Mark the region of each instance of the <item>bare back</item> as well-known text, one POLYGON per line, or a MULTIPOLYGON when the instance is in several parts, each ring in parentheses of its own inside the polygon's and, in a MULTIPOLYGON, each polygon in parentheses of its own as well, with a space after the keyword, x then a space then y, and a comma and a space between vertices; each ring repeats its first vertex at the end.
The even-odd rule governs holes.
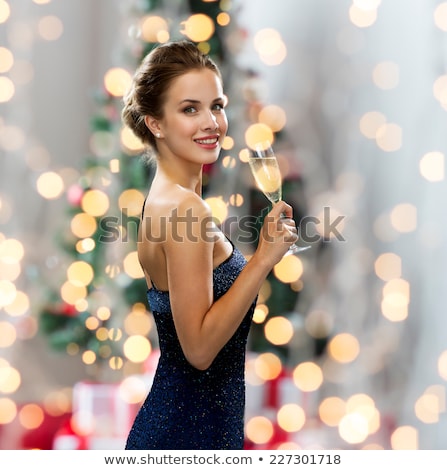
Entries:
POLYGON ((152 186, 145 203, 138 238, 138 256, 145 275, 147 284, 149 288, 153 286, 162 291, 169 291, 166 255, 169 251, 168 246, 173 243, 182 243, 184 236, 188 237, 188 243, 192 240, 197 243, 205 245, 212 244, 213 262, 213 269, 224 261, 232 254, 232 245, 215 224, 211 217, 206 221, 199 221, 187 207, 189 201, 205 205, 198 195, 176 184, 163 184, 152 186), (184 210, 180 211, 181 206, 184 210))

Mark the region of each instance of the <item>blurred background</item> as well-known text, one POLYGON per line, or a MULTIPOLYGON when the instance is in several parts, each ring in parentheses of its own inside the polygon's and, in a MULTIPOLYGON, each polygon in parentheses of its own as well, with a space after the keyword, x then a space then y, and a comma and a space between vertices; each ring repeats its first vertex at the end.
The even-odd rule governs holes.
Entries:
POLYGON ((156 331, 145 301, 145 286, 135 253, 135 236, 142 204, 154 171, 143 164, 141 143, 120 123, 121 99, 140 60, 155 44, 187 37, 212 56, 222 69, 228 97, 229 132, 220 161, 204 170, 204 195, 228 235, 249 259, 256 245, 256 226, 248 239, 238 222, 245 215, 263 216, 269 202, 255 186, 243 150, 262 135, 273 141, 283 176, 284 199, 292 205, 303 243, 312 249, 279 262, 262 287, 249 340, 247 372, 246 449, 447 449, 446 391, 447 369, 447 224, 445 166, 447 147, 447 3, 440 0, 141 0, 0 0, 0 449, 122 449, 135 412, 148 392, 158 357, 156 331))

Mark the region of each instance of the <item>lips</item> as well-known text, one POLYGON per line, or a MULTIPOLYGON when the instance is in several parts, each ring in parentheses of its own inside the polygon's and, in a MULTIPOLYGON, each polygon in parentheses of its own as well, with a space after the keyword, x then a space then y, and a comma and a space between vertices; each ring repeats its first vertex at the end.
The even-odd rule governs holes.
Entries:
POLYGON ((199 139, 195 139, 195 142, 202 145, 214 145, 218 142, 219 138, 220 137, 209 137, 207 138, 199 139))

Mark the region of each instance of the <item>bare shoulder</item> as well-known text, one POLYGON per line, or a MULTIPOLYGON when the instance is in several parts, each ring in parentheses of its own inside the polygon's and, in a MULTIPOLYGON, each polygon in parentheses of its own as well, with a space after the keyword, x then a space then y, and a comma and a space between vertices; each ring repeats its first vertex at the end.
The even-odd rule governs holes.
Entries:
POLYGON ((211 211, 209 206, 199 195, 194 192, 183 188, 179 188, 176 192, 176 203, 175 205, 179 212, 184 213, 189 211, 193 213, 198 216, 206 216, 211 215, 211 211))
POLYGON ((169 215, 175 212, 183 215, 188 212, 193 212, 196 214, 211 215, 211 211, 208 205, 199 195, 192 191, 176 185, 157 191, 154 193, 150 192, 148 196, 145 210, 145 214, 155 215, 169 215))
POLYGON ((212 216, 210 206, 198 195, 191 191, 187 191, 179 190, 174 198, 170 206, 169 215, 167 222, 168 241, 180 241, 187 244, 213 240, 206 238, 203 233, 206 228, 208 222, 212 216))

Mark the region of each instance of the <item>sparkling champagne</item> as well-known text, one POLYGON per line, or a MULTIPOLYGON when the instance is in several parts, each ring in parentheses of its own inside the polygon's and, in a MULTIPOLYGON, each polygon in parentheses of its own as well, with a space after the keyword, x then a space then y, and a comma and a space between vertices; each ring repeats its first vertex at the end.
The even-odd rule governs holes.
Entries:
MULTIPOLYGON (((278 163, 274 152, 271 146, 270 142, 260 142, 251 152, 248 160, 251 171, 259 188, 270 201, 274 204, 278 203, 282 197, 282 179, 278 163)), ((294 243, 289 249, 284 256, 291 254, 295 254, 310 248, 310 246, 300 247, 294 243)))
POLYGON ((264 158, 249 158, 249 163, 252 173, 259 188, 272 203, 276 203, 280 201, 282 196, 281 191, 281 187, 282 183, 281 179, 281 175, 277 160, 274 156, 268 156, 264 158))

